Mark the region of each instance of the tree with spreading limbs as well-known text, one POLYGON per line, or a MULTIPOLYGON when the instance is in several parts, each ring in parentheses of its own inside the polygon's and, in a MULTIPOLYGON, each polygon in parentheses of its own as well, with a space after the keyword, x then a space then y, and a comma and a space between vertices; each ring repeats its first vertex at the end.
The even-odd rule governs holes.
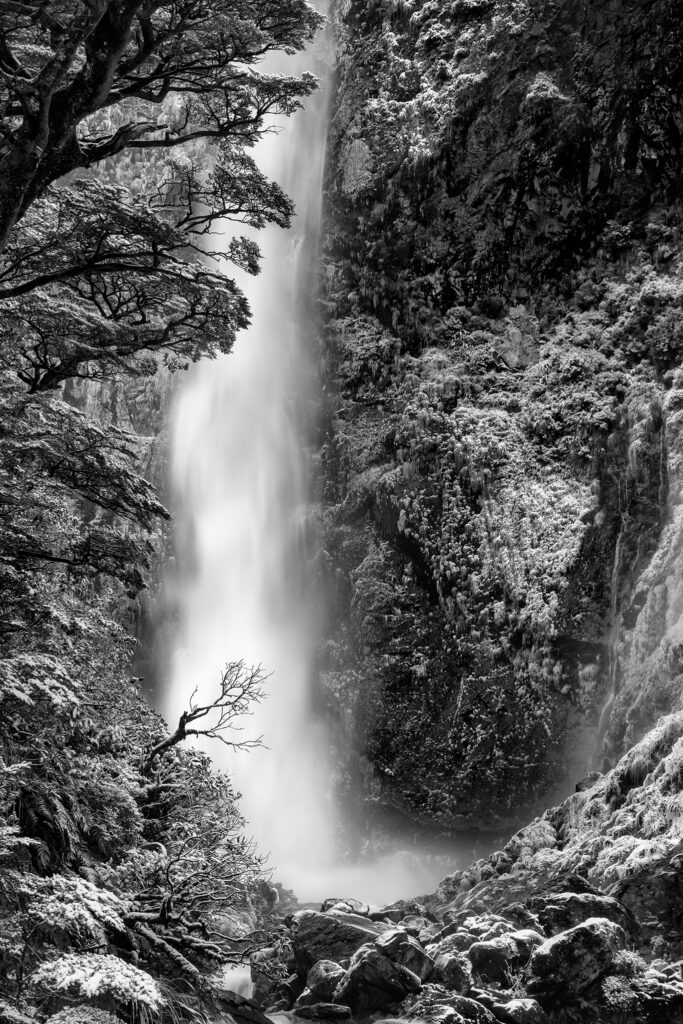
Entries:
POLYGON ((280 187, 262 174, 248 149, 283 115, 291 115, 317 84, 312 74, 295 77, 264 72, 257 66, 271 50, 293 52, 302 48, 322 21, 306 0, 178 0, 146 3, 109 0, 0 1, 0 361, 34 392, 56 389, 69 378, 112 379, 119 373, 152 374, 161 361, 172 370, 231 349, 236 331, 249 324, 249 309, 242 292, 223 271, 228 264, 256 274, 260 255, 255 241, 238 233, 241 227, 288 226, 293 206, 280 187), (121 185, 111 169, 124 154, 139 158, 121 185))
POLYGON ((0 105, 2 141, 0 152, 0 248, 4 248, 10 233, 34 201, 55 180, 130 148, 174 149, 191 140, 204 139, 241 146, 253 144, 263 130, 265 117, 274 113, 291 113, 313 84, 309 76, 299 79, 259 73, 254 66, 273 49, 291 53, 302 48, 320 24, 320 17, 305 0, 69 0, 2 0, 0 7, 0 105), (131 114, 116 130, 99 135, 90 130, 91 119, 98 111, 118 106, 131 114), (173 120, 152 116, 170 97, 176 100, 173 120))

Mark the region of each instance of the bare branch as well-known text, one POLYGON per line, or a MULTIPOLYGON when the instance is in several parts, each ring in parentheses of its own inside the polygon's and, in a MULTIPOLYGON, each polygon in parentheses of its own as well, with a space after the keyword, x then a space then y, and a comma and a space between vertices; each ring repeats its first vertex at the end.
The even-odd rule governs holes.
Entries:
POLYGON ((264 696, 263 684, 266 678, 259 665, 248 670, 243 661, 229 662, 222 672, 219 691, 215 698, 206 704, 196 702, 197 689, 191 696, 188 710, 181 715, 175 731, 156 743, 149 752, 143 766, 143 771, 147 771, 158 757, 189 737, 201 736, 219 740, 231 749, 247 749, 262 745, 262 737, 244 740, 233 738, 233 734, 239 731, 238 720, 248 713, 252 705, 261 701, 264 696), (205 723, 200 726, 196 724, 206 719, 205 723))

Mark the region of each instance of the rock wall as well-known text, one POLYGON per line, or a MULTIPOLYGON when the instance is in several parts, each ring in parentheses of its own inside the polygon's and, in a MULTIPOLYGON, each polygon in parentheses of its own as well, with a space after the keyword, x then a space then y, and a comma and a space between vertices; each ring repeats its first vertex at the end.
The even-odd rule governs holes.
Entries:
POLYGON ((637 741, 659 715, 678 706, 683 604, 680 511, 683 258, 680 221, 682 55, 674 3, 429 2, 340 0, 335 17, 339 64, 329 143, 323 276, 325 398, 319 452, 321 579, 327 595, 327 621, 320 653, 320 687, 346 753, 345 788, 368 809, 393 808, 412 821, 437 823, 447 829, 504 827, 571 790, 574 781, 637 741))

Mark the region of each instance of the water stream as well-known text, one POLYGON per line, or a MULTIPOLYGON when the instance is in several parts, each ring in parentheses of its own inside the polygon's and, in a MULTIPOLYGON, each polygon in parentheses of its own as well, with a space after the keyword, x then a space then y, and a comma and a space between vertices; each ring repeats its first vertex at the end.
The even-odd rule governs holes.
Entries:
MULTIPOLYGON (((305 430, 316 395, 309 292, 319 227, 326 128, 326 103, 323 89, 278 134, 268 135, 256 150, 257 163, 293 197, 298 213, 289 232, 273 227, 258 235, 263 255, 262 274, 243 283, 253 312, 253 326, 239 337, 232 355, 195 366, 182 389, 173 414, 172 473, 177 530, 179 638, 165 710, 168 721, 176 721, 195 686, 201 695, 215 694, 221 668, 229 660, 261 665, 269 673, 267 698, 244 724, 246 736, 264 735, 265 748, 234 754, 217 744, 207 747, 218 766, 227 769, 243 798, 241 807, 261 851, 269 851, 273 876, 305 899, 351 895, 377 903, 425 891, 447 872, 448 862, 400 852, 379 864, 345 865, 338 862, 334 838, 338 820, 330 790, 329 738, 313 707, 313 655, 317 632, 316 606, 308 585, 305 517, 308 489, 305 430)), ((316 54, 287 58, 287 74, 313 67, 316 54)))
MULTIPOLYGON (((245 737, 263 735, 267 747, 236 755, 210 747, 214 760, 228 769, 237 789, 243 793, 242 809, 261 848, 268 851, 282 881, 295 884, 297 863, 323 864, 329 861, 333 810, 326 795, 327 765, 324 727, 315 721, 311 706, 311 680, 315 619, 306 588, 303 518, 307 495, 307 475, 302 437, 303 415, 311 396, 310 331, 302 329, 300 294, 309 247, 314 245, 319 214, 325 130, 325 104, 319 95, 283 131, 266 136, 256 151, 259 166, 292 196, 300 213, 288 233, 274 226, 258 236, 263 255, 261 275, 241 281, 253 313, 253 326, 239 337, 232 354, 194 368, 178 400, 173 416, 172 475, 179 525, 181 642, 175 659, 168 714, 173 721, 196 685, 201 694, 215 693, 221 668, 228 661, 243 660, 248 666, 260 664, 268 674, 268 697, 243 724, 245 737)), ((310 66, 310 54, 303 56, 304 67, 310 66)))

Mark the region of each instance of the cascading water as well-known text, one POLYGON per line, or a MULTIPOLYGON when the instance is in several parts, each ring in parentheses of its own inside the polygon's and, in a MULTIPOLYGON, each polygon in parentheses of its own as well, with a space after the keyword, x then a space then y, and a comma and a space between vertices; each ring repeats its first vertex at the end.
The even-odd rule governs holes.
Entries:
MULTIPOLYGON (((274 876, 306 900, 344 893, 377 903, 426 891, 450 866, 427 856, 398 854, 377 864, 339 865, 335 853, 336 810, 329 795, 328 738, 312 707, 312 673, 317 621, 306 580, 307 555, 301 524, 307 498, 305 447, 302 442, 306 411, 315 398, 310 349, 311 318, 300 292, 307 288, 320 215, 326 122, 325 98, 319 93, 279 134, 267 136, 257 149, 258 164, 294 199, 298 213, 289 232, 273 227, 258 235, 263 255, 262 274, 243 283, 253 312, 253 326, 239 338, 231 355, 193 368, 176 404, 173 427, 172 474, 178 530, 178 594, 180 634, 165 711, 170 722, 178 718, 195 686, 204 697, 216 692, 221 669, 228 660, 261 665, 268 674, 268 695, 244 724, 245 736, 263 736, 266 747, 236 754, 217 744, 207 748, 243 794, 242 809, 260 851, 269 852, 274 876)), ((311 53, 295 59, 310 67, 311 53)), ((289 59, 287 73, 298 72, 289 59)))
POLYGON ((310 707, 314 616, 305 588, 301 520, 307 485, 302 439, 302 412, 310 398, 309 332, 301 327, 298 303, 304 250, 315 236, 319 215, 325 131, 324 103, 319 96, 280 133, 267 135, 256 150, 260 169, 279 182, 296 203, 298 214, 290 232, 273 227, 259 235, 263 256, 262 274, 242 283, 254 315, 251 329, 239 338, 231 355, 196 366, 180 395, 174 413, 172 476, 178 510, 180 558, 190 563, 180 576, 181 647, 176 653, 168 712, 170 719, 182 710, 195 686, 205 695, 216 693, 221 668, 228 661, 243 660, 248 666, 260 664, 269 675, 267 698, 243 724, 245 735, 263 735, 266 747, 228 758, 212 747, 211 754, 228 768, 236 787, 244 793, 242 807, 261 850, 269 851, 279 879, 300 887, 297 864, 328 864, 331 858, 332 810, 326 795, 326 743, 310 707))

